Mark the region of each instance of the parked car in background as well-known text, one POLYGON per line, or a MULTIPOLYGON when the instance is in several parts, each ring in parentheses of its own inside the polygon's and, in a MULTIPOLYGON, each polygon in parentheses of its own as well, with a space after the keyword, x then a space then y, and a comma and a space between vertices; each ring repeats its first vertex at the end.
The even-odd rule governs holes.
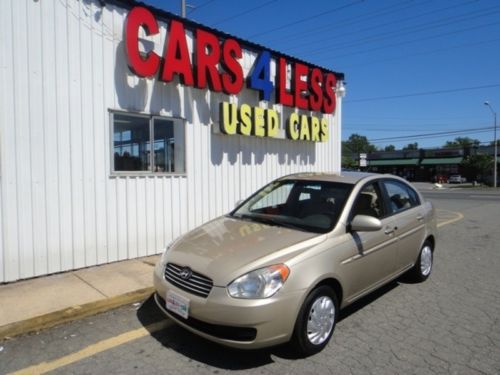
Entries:
POLYGON ((183 327, 214 342, 238 348, 258 348, 289 342, 299 355, 310 355, 323 349, 330 340, 341 309, 406 272, 416 281, 425 281, 431 273, 436 242, 436 218, 434 208, 405 180, 395 176, 342 171, 342 175, 305 173, 291 175, 275 180, 248 198, 229 214, 215 219, 183 235, 167 247, 154 272, 155 300, 164 313, 183 327))
POLYGON ((438 183, 447 183, 448 181, 448 177, 445 175, 435 175, 433 179, 433 182, 438 183))
POLYGON ((456 174, 454 175, 450 175, 448 179, 448 183, 463 183, 467 182, 466 178, 461 176, 461 175, 456 174))

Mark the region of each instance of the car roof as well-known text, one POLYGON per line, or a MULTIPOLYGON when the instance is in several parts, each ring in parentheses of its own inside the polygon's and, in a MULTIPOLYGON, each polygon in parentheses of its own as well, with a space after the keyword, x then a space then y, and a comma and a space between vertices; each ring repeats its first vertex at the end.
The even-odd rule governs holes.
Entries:
POLYGON ((301 180, 322 181, 335 182, 351 184, 357 184, 360 180, 375 176, 383 177, 382 175, 374 173, 361 172, 347 171, 343 171, 340 173, 319 173, 315 172, 299 173, 291 174, 283 177, 279 180, 285 179, 290 180, 301 180))

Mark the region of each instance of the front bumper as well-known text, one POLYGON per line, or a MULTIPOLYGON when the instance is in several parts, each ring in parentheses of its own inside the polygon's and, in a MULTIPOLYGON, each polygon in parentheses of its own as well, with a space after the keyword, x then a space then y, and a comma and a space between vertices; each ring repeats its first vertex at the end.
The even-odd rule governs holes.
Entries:
POLYGON ((164 265, 160 261, 156 266, 154 271, 155 301, 164 313, 173 320, 187 329, 209 340, 228 346, 245 349, 253 349, 281 344, 290 340, 302 299, 302 292, 284 293, 279 292, 271 298, 250 300, 232 298, 227 293, 226 288, 214 286, 207 298, 199 297, 177 288, 164 279, 164 265), (189 299, 189 318, 186 319, 166 309, 165 301, 166 295, 169 290, 189 299))

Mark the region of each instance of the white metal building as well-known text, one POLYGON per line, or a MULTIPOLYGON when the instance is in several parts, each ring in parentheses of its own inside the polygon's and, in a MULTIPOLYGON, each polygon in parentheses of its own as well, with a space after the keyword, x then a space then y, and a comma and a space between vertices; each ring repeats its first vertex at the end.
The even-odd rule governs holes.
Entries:
MULTIPOLYGON (((258 92, 244 87, 237 96, 184 86, 177 77, 171 82, 162 82, 156 77, 142 78, 133 73, 127 63, 124 30, 129 10, 138 5, 131 1, 65 0, 0 0, 0 283, 159 253, 175 237, 212 218, 230 211, 237 202, 276 177, 299 171, 340 171, 341 98, 339 94, 334 114, 317 114, 328 121, 329 141, 319 142, 224 134, 219 131, 219 103, 226 102, 276 109, 280 114, 280 127, 285 128, 285 117, 293 112, 306 113, 276 103, 275 94, 269 102, 259 101, 258 92)), ((166 38, 169 16, 178 19, 173 15, 152 9, 162 32, 150 41, 161 56, 166 38)), ((240 62, 246 77, 254 64, 260 47, 234 37, 242 46, 243 56, 240 62)), ((189 30, 197 24, 187 21, 185 25, 188 44, 192 52, 194 34, 189 30)), ((277 67, 274 59, 270 68, 273 81, 277 67)), ((337 87, 342 86, 342 75, 337 73, 337 87)))

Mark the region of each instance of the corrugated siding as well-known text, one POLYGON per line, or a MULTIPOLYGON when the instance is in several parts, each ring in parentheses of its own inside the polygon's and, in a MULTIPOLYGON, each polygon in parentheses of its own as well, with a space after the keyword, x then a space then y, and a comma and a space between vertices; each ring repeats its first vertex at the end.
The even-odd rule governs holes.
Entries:
MULTIPOLYGON (((256 92, 244 92, 237 98, 133 77, 126 64, 122 39, 126 11, 109 5, 102 9, 97 1, 57 0, 42 1, 22 0, 1 0, 0 5, 0 105, 1 178, 0 189, 0 281, 9 281, 159 253, 169 241, 190 229, 233 208, 234 204, 276 177, 299 171, 338 171, 340 167, 340 117, 330 118, 330 142, 323 144, 213 134, 212 129, 218 118, 218 103, 222 100, 258 105, 256 92), (124 110, 149 113, 163 113, 186 118, 186 176, 113 177, 110 173, 110 116, 108 110, 124 110)), ((252 65, 255 56, 245 53, 243 65, 247 72, 252 65)))

